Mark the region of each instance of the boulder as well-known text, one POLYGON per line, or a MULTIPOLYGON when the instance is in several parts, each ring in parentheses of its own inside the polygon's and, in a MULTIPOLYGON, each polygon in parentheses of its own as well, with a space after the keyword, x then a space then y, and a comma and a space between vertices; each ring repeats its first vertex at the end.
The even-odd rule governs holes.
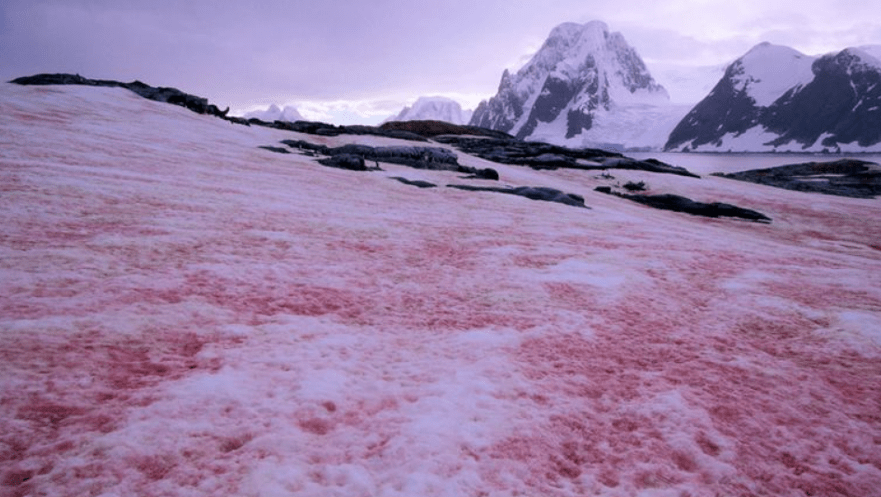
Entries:
POLYGON ((686 213, 693 215, 715 218, 722 217, 734 217, 762 223, 771 223, 770 218, 756 211, 735 206, 731 204, 717 202, 709 203, 698 202, 682 196, 671 194, 648 195, 628 194, 612 192, 610 187, 597 187, 595 191, 612 195, 630 200, 641 204, 659 209, 686 213))
POLYGON ((364 158, 360 156, 352 154, 338 154, 330 157, 318 160, 318 162, 324 166, 357 171, 367 171, 368 169, 365 164, 364 158))

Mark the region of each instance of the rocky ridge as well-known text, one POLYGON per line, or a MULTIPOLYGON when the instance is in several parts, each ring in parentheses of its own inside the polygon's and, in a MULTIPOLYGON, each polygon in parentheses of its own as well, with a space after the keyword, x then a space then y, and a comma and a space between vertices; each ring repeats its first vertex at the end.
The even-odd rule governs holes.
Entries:
POLYGON ((857 198, 874 198, 881 194, 881 166, 875 163, 853 159, 842 159, 830 162, 813 162, 797 164, 725 174, 715 174, 721 177, 771 186, 796 191, 820 193, 857 198))

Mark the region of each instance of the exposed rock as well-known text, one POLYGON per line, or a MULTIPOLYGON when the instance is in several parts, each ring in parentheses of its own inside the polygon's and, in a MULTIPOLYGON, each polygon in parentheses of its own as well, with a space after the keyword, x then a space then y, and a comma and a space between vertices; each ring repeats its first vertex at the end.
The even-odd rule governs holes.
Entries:
POLYGON ((268 146, 258 146, 258 148, 264 149, 272 152, 284 154, 288 154, 291 152, 287 149, 282 147, 268 146))
POLYGON ((495 180, 499 180, 499 174, 495 169, 489 168, 475 170, 474 174, 462 178, 465 179, 476 179, 495 180))
POLYGON ((772 168, 752 170, 727 174, 718 173, 713 175, 726 178, 773 186, 790 190, 819 193, 859 198, 873 198, 881 193, 881 167, 875 163, 852 159, 844 159, 830 162, 813 162, 780 166, 772 168))
POLYGON ((730 204, 717 202, 711 203, 698 202, 682 196, 671 194, 648 195, 628 194, 612 192, 610 187, 597 187, 595 191, 612 195, 630 200, 641 204, 660 209, 686 213, 693 215, 715 218, 720 217, 732 217, 770 224, 770 218, 756 211, 742 208, 730 204))
POLYGON ((363 157, 352 154, 338 154, 330 157, 318 160, 319 163, 325 166, 349 170, 360 171, 367 171, 368 169, 365 164, 363 157))
POLYGON ((156 101, 182 106, 201 114, 208 114, 227 119, 228 108, 222 111, 217 106, 208 103, 208 99, 183 92, 175 88, 159 87, 153 87, 139 81, 126 83, 110 80, 96 80, 85 78, 79 75, 63 74, 39 74, 33 76, 23 77, 12 80, 11 83, 23 85, 79 85, 103 87, 118 87, 125 88, 143 97, 156 101))
POLYGON ((72 74, 39 74, 33 76, 21 77, 10 82, 22 85, 79 85, 105 87, 118 87, 125 88, 139 95, 152 100, 183 106, 197 113, 213 115, 236 124, 261 126, 323 136, 336 136, 345 134, 358 135, 373 135, 412 141, 427 142, 426 138, 418 134, 401 129, 383 129, 372 126, 337 126, 320 122, 300 121, 292 122, 281 120, 270 122, 256 118, 247 118, 228 116, 229 108, 221 110, 216 106, 208 103, 208 99, 185 93, 175 88, 153 87, 139 81, 127 83, 110 80, 95 80, 72 74))
POLYGON ((475 126, 461 125, 453 124, 448 122, 429 120, 419 120, 415 121, 393 121, 382 124, 379 128, 385 131, 400 131, 412 133, 428 138, 432 138, 441 135, 461 135, 484 136, 496 138, 509 139, 514 138, 510 135, 503 132, 475 126))
MULTIPOLYGON (((473 178, 480 179, 499 180, 498 172, 491 168, 479 169, 458 164, 458 158, 456 154, 447 149, 440 147, 406 146, 376 147, 357 144, 350 144, 333 148, 300 140, 283 140, 282 143, 292 148, 304 151, 308 154, 318 154, 333 157, 340 155, 347 155, 359 157, 364 161, 378 162, 383 162, 403 165, 419 169, 444 170, 470 174, 473 178)), ((331 162, 327 163, 318 161, 328 166, 331 162)))
POLYGON ((545 169, 550 170, 561 168, 589 170, 626 169, 679 175, 698 178, 698 176, 681 167, 673 166, 654 159, 638 160, 626 157, 618 153, 590 148, 575 149, 539 142, 530 142, 509 138, 505 139, 479 138, 463 136, 440 135, 435 137, 436 141, 454 146, 466 153, 491 161, 505 164, 526 166, 539 170, 545 169))
POLYGON ((628 182, 623 185, 623 188, 627 190, 632 192, 639 191, 646 191, 646 186, 644 182, 641 181, 637 183, 632 182, 628 182))
POLYGON ((248 121, 252 124, 308 134, 323 136, 356 135, 365 135, 380 136, 399 139, 424 142, 428 141, 426 138, 417 134, 403 130, 386 130, 379 127, 360 125, 339 126, 320 122, 304 121, 289 122, 285 121, 277 121, 270 123, 262 121, 258 119, 251 119, 248 121))
POLYGON ((406 178, 400 177, 394 177, 390 178, 405 184, 422 188, 432 188, 437 186, 436 184, 421 180, 410 180, 406 178))
POLYGON ((468 185, 448 184, 447 187, 470 191, 485 191, 522 196, 533 200, 537 200, 555 202, 578 207, 586 208, 583 197, 577 194, 567 193, 552 188, 544 187, 515 187, 511 188, 497 187, 484 187, 468 185))

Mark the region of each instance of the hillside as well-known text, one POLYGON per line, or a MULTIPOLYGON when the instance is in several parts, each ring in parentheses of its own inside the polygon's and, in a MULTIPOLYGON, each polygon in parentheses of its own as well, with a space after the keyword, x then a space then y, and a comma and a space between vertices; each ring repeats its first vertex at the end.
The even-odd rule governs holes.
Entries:
POLYGON ((817 195, 719 178, 623 169, 637 161, 600 151, 568 152, 506 140, 503 151, 464 152, 495 138, 468 137, 419 143, 374 134, 308 133, 251 125, 141 97, 124 87, 0 85, 0 394, 0 495, 291 496, 870 495, 881 487, 881 334, 881 222, 877 200, 817 195), (642 182, 647 194, 666 194, 751 208, 772 218, 771 224, 673 213, 594 190, 642 182), (416 166, 376 159, 358 171, 319 164, 339 149, 387 157, 419 149, 416 166), (563 192, 573 205, 500 194, 526 187, 563 192), (522 165, 492 160, 516 149, 535 162, 522 165), (499 172, 497 182, 466 174, 490 168, 499 172), (429 147, 447 162, 427 161, 429 147))

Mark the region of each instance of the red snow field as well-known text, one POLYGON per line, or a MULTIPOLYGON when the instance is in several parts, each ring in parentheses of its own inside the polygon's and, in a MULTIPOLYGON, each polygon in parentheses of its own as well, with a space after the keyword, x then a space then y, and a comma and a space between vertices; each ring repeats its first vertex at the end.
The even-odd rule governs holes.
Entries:
POLYGON ((769 215, 770 225, 660 211, 592 191, 603 180, 586 171, 538 171, 490 163, 458 152, 460 164, 498 169, 504 184, 552 187, 583 195, 590 210, 494 193, 442 188, 447 183, 468 183, 453 173, 381 164, 383 171, 357 172, 325 168, 302 154, 282 155, 258 148, 287 138, 326 143, 411 144, 377 137, 318 137, 230 123, 138 97, 126 90, 79 87, 22 87, 3 83, 0 94, 0 496, 705 496, 881 496, 881 202, 787 191, 707 176, 699 179, 614 170, 617 181, 644 181, 657 191, 740 205, 769 215), (442 187, 424 190, 391 180, 391 175, 431 181, 442 187))

